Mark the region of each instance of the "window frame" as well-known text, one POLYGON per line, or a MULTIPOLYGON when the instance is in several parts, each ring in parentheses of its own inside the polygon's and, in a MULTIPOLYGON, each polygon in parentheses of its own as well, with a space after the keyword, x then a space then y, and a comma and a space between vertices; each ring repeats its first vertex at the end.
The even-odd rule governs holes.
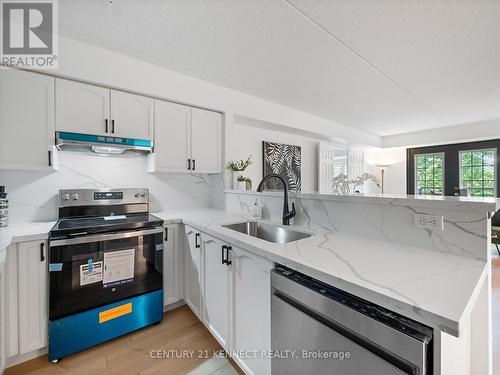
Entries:
POLYGON ((415 189, 414 160, 414 155, 428 153, 444 152, 446 161, 444 176, 444 192, 445 196, 458 196, 460 192, 460 180, 459 155, 458 151, 464 151, 482 149, 497 149, 496 160, 496 187, 497 185, 496 197, 500 199, 500 139, 487 139, 489 140, 475 141, 471 142, 436 144, 429 146, 419 146, 406 148, 406 191, 408 195, 415 195, 415 189))
MULTIPOLYGON (((414 155, 414 195, 419 196, 429 196, 427 195, 436 196, 444 196, 445 176, 445 172, 446 156, 444 152, 429 152, 427 153, 419 153, 414 155), (442 172, 441 177, 441 194, 419 194, 418 191, 419 187, 418 180, 418 172, 417 161, 418 157, 436 156, 437 155, 442 156, 442 161, 441 168, 442 172)), ((434 170, 433 172, 433 178, 432 182, 434 183, 435 179, 434 170)), ((437 186, 433 185, 432 187, 434 188, 437 186)))
MULTIPOLYGON (((496 172, 497 170, 497 159, 498 149, 495 147, 491 147, 487 148, 483 148, 466 150, 458 150, 459 170, 459 185, 460 189, 467 189, 469 197, 474 195, 469 194, 469 190, 475 189, 479 189, 483 191, 483 195, 481 197, 497 197, 497 183, 498 177, 496 172), (493 183, 494 181, 493 196, 484 196, 484 190, 491 188, 484 188, 484 169, 482 171, 483 179, 477 180, 472 179, 471 181, 482 181, 483 183, 481 188, 473 187, 465 187, 463 183, 463 171, 462 154, 467 153, 479 152, 483 153, 489 151, 493 152, 494 156, 494 161, 493 165, 485 165, 488 166, 492 166, 494 174, 493 183)), ((482 162, 481 168, 485 167, 484 162, 482 162)), ((471 167, 473 170, 474 166, 472 163, 471 167)))

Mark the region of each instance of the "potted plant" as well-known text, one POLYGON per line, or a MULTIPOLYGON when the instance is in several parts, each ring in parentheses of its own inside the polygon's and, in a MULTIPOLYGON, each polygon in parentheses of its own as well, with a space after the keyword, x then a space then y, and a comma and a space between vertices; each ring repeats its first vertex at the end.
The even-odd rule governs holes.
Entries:
POLYGON ((245 177, 246 186, 246 190, 250 190, 251 192, 252 188, 252 179, 251 179, 247 177, 245 177))
POLYGON ((233 189, 237 190, 239 189, 238 184, 238 177, 243 176, 243 172, 247 169, 246 168, 252 164, 251 155, 250 155, 247 160, 232 161, 228 163, 227 168, 233 171, 233 189))
POLYGON ((241 175, 237 178, 237 182, 238 186, 237 190, 244 191, 246 190, 246 183, 247 185, 246 178, 242 175, 241 175))

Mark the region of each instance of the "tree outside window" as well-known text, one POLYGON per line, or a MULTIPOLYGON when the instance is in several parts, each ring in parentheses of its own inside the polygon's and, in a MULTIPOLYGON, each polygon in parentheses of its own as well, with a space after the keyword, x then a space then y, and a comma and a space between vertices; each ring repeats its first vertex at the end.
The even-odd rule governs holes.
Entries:
POLYGON ((415 195, 443 195, 444 191, 444 153, 434 153, 432 154, 425 154, 415 155, 415 168, 416 174, 415 195))
POLYGON ((496 196, 495 159, 496 153, 496 149, 487 149, 485 150, 463 151, 460 152, 460 183, 462 189, 468 189, 469 195, 481 197, 492 197, 496 196))

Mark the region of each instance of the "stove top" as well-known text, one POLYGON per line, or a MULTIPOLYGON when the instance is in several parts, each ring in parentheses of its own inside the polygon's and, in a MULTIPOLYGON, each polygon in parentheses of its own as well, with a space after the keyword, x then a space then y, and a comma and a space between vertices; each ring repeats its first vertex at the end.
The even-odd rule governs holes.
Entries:
POLYGON ((149 214, 149 191, 145 189, 79 189, 75 190, 59 190, 59 220, 52 229, 50 233, 50 238, 55 239, 80 236, 98 233, 108 233, 118 231, 132 230, 140 228, 149 228, 163 225, 163 220, 159 218, 149 214))
POLYGON ((118 215, 95 217, 73 218, 59 220, 52 229, 50 233, 50 239, 70 237, 74 236, 101 233, 108 233, 117 231, 132 230, 140 228, 155 227, 163 225, 163 220, 151 214, 131 214, 127 215, 118 215))

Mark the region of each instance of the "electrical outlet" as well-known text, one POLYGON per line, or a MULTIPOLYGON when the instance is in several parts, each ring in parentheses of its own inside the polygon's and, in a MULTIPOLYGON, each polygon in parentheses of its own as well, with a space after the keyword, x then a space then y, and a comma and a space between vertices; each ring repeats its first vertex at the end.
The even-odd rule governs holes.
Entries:
POLYGON ((444 216, 440 216, 423 214, 414 214, 414 222, 416 227, 440 231, 444 231, 444 216))

